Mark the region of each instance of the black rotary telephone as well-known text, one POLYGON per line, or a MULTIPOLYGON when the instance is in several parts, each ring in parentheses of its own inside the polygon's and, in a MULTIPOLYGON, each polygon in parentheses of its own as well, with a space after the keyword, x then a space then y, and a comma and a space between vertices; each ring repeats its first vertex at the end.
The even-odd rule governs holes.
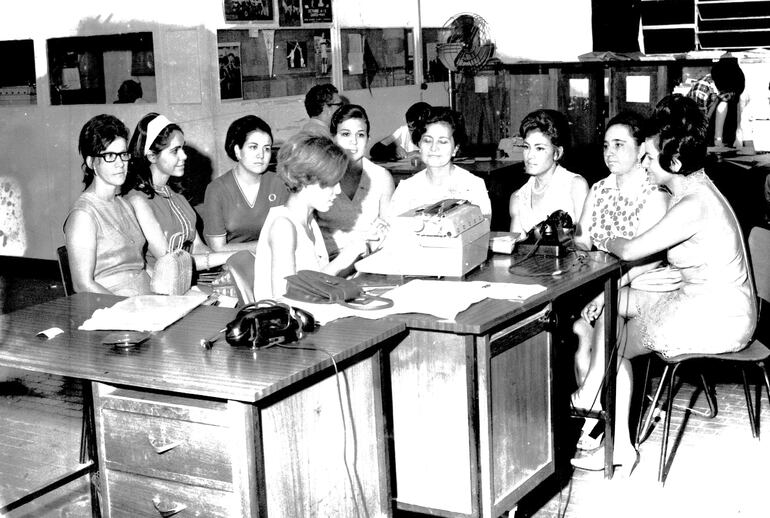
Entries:
POLYGON ((226 341, 233 346, 245 346, 254 348, 296 341, 301 338, 307 332, 314 330, 315 326, 315 321, 312 315, 306 311, 281 303, 270 300, 262 300, 246 306, 240 310, 235 318, 227 324, 225 331, 226 341))
POLYGON ((570 244, 575 227, 571 217, 566 211, 558 210, 552 213, 543 221, 534 226, 528 233, 526 239, 516 244, 518 251, 525 252, 538 253, 542 255, 561 256, 566 252, 566 247, 570 244))

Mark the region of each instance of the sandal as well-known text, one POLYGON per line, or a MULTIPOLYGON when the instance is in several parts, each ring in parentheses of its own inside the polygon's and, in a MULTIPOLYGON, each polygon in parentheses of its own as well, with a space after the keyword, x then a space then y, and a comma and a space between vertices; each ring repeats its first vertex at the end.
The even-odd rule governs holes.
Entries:
MULTIPOLYGON (((602 447, 589 454, 573 458, 570 462, 574 468, 588 471, 604 471, 604 448, 602 447)), ((622 460, 617 457, 613 458, 613 464, 621 478, 626 478, 630 476, 638 464, 640 459, 638 450, 634 450, 634 456, 627 459, 622 460)))
POLYGON ((593 451, 602 446, 604 433, 600 432, 596 437, 592 436, 590 432, 586 432, 585 430, 581 430, 581 433, 577 443, 577 449, 581 451, 593 451))

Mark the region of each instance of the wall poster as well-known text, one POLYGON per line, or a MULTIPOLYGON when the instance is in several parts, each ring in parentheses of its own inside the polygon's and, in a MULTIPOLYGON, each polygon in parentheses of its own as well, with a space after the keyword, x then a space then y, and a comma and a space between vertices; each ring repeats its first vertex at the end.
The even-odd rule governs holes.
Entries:
POLYGON ((273 0, 224 0, 224 7, 225 21, 230 22, 274 22, 273 4, 273 0))
POLYGON ((238 99, 243 99, 242 82, 240 42, 219 42, 218 47, 219 70, 220 90, 220 98, 223 100, 238 99))
POLYGON ((279 26, 284 27, 301 26, 301 17, 300 0, 278 0, 279 20, 279 26))
POLYGON ((302 0, 303 4, 302 16, 304 24, 313 23, 332 23, 332 11, 331 0, 302 0))

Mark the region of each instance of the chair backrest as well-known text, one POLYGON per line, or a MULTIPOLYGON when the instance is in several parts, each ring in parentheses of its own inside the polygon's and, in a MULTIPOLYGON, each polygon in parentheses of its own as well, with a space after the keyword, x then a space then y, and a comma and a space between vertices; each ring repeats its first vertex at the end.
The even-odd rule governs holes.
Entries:
POLYGON ((770 229, 759 227, 753 227, 750 233, 748 242, 750 251, 753 275, 757 294, 763 301, 770 302, 770 229))
POLYGON ((68 256, 68 252, 66 246, 61 246, 57 248, 57 255, 60 274, 61 276, 65 294, 67 296, 71 295, 75 293, 73 286, 72 278, 68 256))
POLYGON ((232 276, 238 289, 239 303, 242 305, 249 304, 254 302, 253 288, 254 282, 254 272, 255 256, 249 251, 245 250, 241 250, 230 256, 226 261, 226 265, 232 276))

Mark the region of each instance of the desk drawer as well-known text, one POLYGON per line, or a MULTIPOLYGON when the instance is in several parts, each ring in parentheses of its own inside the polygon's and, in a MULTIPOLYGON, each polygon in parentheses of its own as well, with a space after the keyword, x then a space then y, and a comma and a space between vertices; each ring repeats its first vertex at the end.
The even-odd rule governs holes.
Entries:
POLYGON ((238 515, 233 510, 234 497, 231 493, 145 477, 141 477, 109 470, 107 474, 111 518, 155 518, 166 517, 185 518, 196 517, 227 518, 238 515))
POLYGON ((95 402, 98 410, 99 435, 103 453, 103 460, 105 468, 224 490, 232 490, 233 475, 232 464, 232 430, 226 403, 148 392, 139 392, 100 385, 95 402))
POLYGON ((229 433, 227 429, 209 424, 183 421, 118 411, 104 410, 102 416, 105 460, 108 468, 195 483, 197 478, 208 479, 229 484, 232 480, 232 465, 227 440, 229 433))

